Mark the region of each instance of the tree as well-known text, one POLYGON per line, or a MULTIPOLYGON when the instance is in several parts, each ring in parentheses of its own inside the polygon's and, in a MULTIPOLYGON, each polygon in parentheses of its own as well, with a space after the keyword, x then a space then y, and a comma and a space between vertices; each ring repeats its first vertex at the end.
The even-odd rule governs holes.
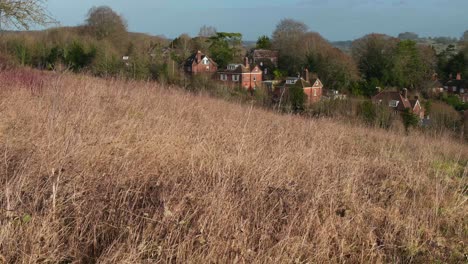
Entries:
POLYGON ((299 113, 303 111, 305 107, 304 107, 306 100, 306 96, 302 87, 297 83, 296 84, 290 87, 289 88, 289 99, 291 106, 292 111, 295 113, 299 113))
POLYGON ((230 63, 234 61, 241 61, 242 59, 240 56, 240 48, 242 41, 242 34, 238 33, 219 32, 214 36, 210 37, 211 44, 209 48, 210 53, 212 58, 217 62, 219 68, 224 68, 230 63))
POLYGON ((279 51, 279 67, 287 71, 290 75, 294 75, 301 71, 301 69, 305 63, 306 50, 302 42, 304 36, 308 30, 308 26, 301 22, 291 19, 284 19, 279 22, 273 34, 273 39, 272 43, 274 48, 279 51))
POLYGON ((172 52, 171 57, 180 64, 181 63, 188 57, 189 57, 191 52, 194 50, 194 46, 191 37, 187 34, 181 34, 180 36, 173 40, 170 46, 172 48, 172 52))
POLYGON ((101 6, 99 7, 94 7, 89 10, 87 20, 86 18, 86 23, 93 33, 98 39, 116 39, 121 37, 127 33, 127 24, 125 20, 108 6, 101 6))
POLYGON ((45 26, 50 24, 55 23, 55 20, 49 15, 44 6, 44 0, 0 0, 0 32, 3 24, 7 27, 12 27, 18 29, 29 29, 31 25, 35 24, 45 26))
POLYGON ((356 81, 358 79, 357 68, 351 57, 340 50, 332 46, 318 33, 309 32, 305 34, 302 41, 305 49, 306 64, 305 66, 311 71, 317 74, 328 89, 333 89, 342 91, 349 88, 352 82, 356 81))
POLYGON ((363 78, 368 81, 376 78, 382 85, 391 85, 393 81, 392 75, 393 62, 394 64, 393 57, 398 41, 390 36, 379 34, 370 34, 353 42, 351 51, 352 55, 358 66, 360 72, 363 78))
POLYGON ((419 122, 419 117, 413 113, 407 108, 401 113, 403 124, 405 128, 406 133, 408 133, 410 128, 410 127, 414 127, 418 126, 419 122))
POLYGON ((401 87, 406 87, 414 89, 422 83, 428 76, 425 75, 426 71, 422 60, 421 55, 417 47, 415 42, 411 40, 405 40, 398 43, 395 51, 394 60, 394 70, 393 74, 394 78, 394 84, 401 87))
POLYGON ((201 37, 209 38, 215 36, 217 32, 217 29, 215 27, 211 26, 204 25, 200 28, 198 36, 201 37))
POLYGON ((259 37, 256 44, 256 48, 259 49, 271 49, 272 45, 271 41, 269 37, 265 35, 259 37))

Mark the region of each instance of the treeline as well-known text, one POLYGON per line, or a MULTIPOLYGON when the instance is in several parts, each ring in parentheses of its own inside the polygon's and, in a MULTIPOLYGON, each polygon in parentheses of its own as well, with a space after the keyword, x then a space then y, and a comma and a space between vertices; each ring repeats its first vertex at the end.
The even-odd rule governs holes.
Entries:
POLYGON ((40 69, 62 71, 86 72, 103 77, 117 76, 138 79, 150 79, 167 78, 168 73, 166 69, 169 61, 164 59, 162 49, 168 45, 169 41, 164 38, 135 33, 128 33, 125 20, 110 8, 105 6, 90 9, 88 16, 83 25, 75 27, 64 27, 35 32, 14 32, 4 33, 0 40, 0 52, 16 63, 23 66, 31 66, 40 69), (127 61, 123 59, 124 55, 128 57, 127 61))

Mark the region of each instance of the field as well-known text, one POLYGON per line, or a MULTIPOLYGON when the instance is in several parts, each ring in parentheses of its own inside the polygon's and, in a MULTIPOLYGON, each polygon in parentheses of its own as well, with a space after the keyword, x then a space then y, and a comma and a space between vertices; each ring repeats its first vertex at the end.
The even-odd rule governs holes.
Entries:
POLYGON ((154 83, 103 80, 85 76, 59 75, 31 72, 6 71, 0 74, 0 263, 184 263, 464 263, 468 252, 468 149, 466 144, 447 138, 433 138, 415 133, 407 135, 344 124, 328 119, 307 119, 291 115, 280 115, 243 104, 230 103, 200 95, 186 93, 174 87, 161 87, 154 83))

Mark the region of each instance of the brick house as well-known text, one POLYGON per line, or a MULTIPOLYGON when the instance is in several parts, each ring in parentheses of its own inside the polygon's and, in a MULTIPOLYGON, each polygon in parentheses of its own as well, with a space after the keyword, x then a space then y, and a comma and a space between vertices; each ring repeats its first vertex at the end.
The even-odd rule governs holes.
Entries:
POLYGON ((248 58, 245 58, 244 64, 229 64, 226 69, 217 72, 217 78, 220 82, 224 83, 229 86, 238 86, 242 87, 246 89, 255 89, 262 86, 262 71, 258 65, 252 66, 251 67, 248 61, 248 58))
POLYGON ((197 51, 197 52, 191 55, 185 62, 184 67, 184 71, 189 74, 193 75, 200 74, 213 74, 217 72, 218 68, 217 64, 210 58, 206 55, 201 52, 202 51, 197 51))
POLYGON ((446 82, 444 86, 444 90, 449 94, 457 95, 464 103, 468 103, 468 83, 466 80, 462 79, 461 73, 458 73, 455 79, 452 79, 451 76, 447 82, 446 82))
POLYGON ((322 97, 323 93, 323 85, 319 78, 309 78, 309 72, 306 68, 303 77, 289 77, 283 82, 274 89, 273 96, 273 102, 277 103, 281 101, 285 101, 288 96, 288 92, 289 88, 298 86, 303 89, 306 96, 306 104, 309 105, 320 101, 322 97))
POLYGON ((384 91, 379 93, 372 98, 373 104, 384 104, 388 106, 394 113, 404 112, 407 108, 413 113, 417 115, 420 119, 424 119, 425 113, 424 109, 421 104, 418 97, 414 97, 414 99, 409 99, 407 95, 407 89, 403 89, 403 92, 393 91, 384 91))
POLYGON ((251 55, 253 63, 255 64, 259 64, 263 61, 268 60, 276 67, 278 66, 278 61, 279 53, 278 51, 261 49, 254 49, 251 55))

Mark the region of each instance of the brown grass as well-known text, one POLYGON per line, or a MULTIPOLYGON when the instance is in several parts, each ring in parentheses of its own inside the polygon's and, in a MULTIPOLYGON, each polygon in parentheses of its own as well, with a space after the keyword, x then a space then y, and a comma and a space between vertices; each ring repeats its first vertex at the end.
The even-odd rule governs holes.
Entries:
POLYGON ((0 83, 0 262, 15 263, 91 263, 395 263, 466 262, 468 238, 467 170, 468 148, 461 143, 416 135, 408 136, 343 124, 325 119, 309 120, 294 116, 280 116, 269 112, 145 83, 109 81, 77 76, 53 76, 42 83, 40 93, 34 92, 20 84, 6 87, 0 83))

